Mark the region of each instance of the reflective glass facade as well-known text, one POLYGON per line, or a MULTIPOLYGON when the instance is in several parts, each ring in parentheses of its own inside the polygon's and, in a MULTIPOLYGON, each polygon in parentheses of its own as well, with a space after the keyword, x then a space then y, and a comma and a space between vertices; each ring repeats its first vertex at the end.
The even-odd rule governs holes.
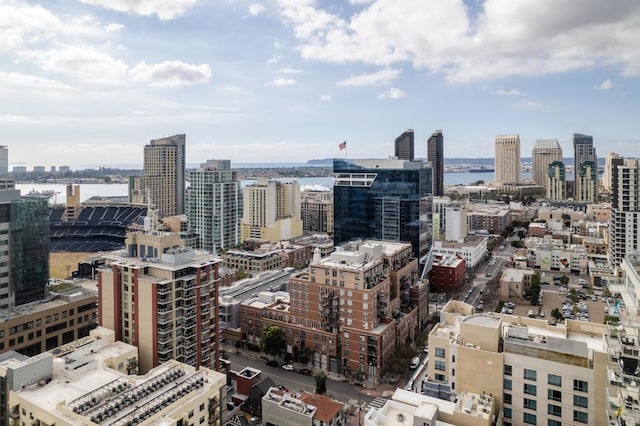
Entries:
POLYGON ((432 190, 432 172, 430 167, 422 161, 384 160, 356 160, 334 159, 333 170, 335 175, 334 194, 334 244, 338 245, 353 239, 378 239, 411 242, 414 254, 417 258, 427 253, 430 240, 428 223, 432 190))

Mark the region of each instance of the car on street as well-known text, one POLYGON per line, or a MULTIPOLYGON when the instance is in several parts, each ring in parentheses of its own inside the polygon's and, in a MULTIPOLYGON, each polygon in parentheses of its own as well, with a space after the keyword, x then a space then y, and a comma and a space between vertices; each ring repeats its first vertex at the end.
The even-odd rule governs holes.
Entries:
POLYGON ((266 362, 266 365, 274 367, 278 367, 279 365, 278 361, 274 360, 270 360, 266 362))
POLYGON ((293 365, 289 364, 286 364, 282 366, 282 370, 283 369, 287 371, 294 371, 294 369, 293 365))
POLYGON ((413 357, 410 364, 410 368, 413 370, 417 368, 419 366, 420 362, 420 358, 418 357, 413 357))
POLYGON ((308 376, 311 375, 312 371, 310 369, 306 368, 302 368, 298 370, 298 373, 308 376))

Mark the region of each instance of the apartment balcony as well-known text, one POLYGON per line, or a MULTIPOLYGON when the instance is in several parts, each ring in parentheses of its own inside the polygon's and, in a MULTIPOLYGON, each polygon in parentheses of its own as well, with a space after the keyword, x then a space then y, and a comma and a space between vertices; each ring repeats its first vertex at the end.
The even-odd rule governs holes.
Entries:
POLYGON ((158 286, 157 289, 156 293, 160 296, 170 295, 173 291, 171 287, 169 286, 158 286))
POLYGON ((168 304, 172 302, 172 298, 170 297, 165 296, 161 297, 158 297, 157 299, 157 303, 160 305, 164 305, 168 304))
POLYGON ((169 334, 165 334, 167 335, 159 335, 157 340, 159 345, 165 345, 169 344, 173 342, 173 337, 169 334))
POLYGON ((160 345, 159 343, 158 348, 158 354, 171 354, 173 351, 173 345, 171 344, 164 344, 160 345))
POLYGON ((158 314, 157 316, 157 320, 158 324, 168 324, 173 322, 173 318, 172 314, 168 313, 170 314, 158 314))
POLYGON ((189 310, 184 310, 182 314, 182 319, 185 320, 189 320, 195 318, 196 314, 196 311, 192 309, 187 309, 189 310))
POLYGON ((610 424, 631 426, 640 425, 640 404, 639 391, 637 387, 633 388, 623 387, 607 386, 608 410, 610 420, 610 424))

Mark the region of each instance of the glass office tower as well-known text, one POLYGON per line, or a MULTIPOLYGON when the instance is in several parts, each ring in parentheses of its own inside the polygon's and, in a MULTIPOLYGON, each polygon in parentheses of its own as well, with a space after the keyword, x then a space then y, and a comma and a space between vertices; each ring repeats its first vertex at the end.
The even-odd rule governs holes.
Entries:
POLYGON ((432 168, 422 161, 410 161, 395 159, 368 159, 358 160, 334 159, 333 170, 335 176, 334 191, 334 244, 338 245, 353 239, 376 239, 411 242, 415 256, 419 258, 428 252, 430 241, 428 221, 432 191, 432 168))

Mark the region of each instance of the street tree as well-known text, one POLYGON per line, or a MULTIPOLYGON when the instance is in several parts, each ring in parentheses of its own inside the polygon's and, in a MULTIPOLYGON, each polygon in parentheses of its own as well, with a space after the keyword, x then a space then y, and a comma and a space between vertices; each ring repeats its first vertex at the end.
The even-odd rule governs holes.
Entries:
POLYGON ((286 341, 284 331, 281 327, 274 325, 270 325, 264 329, 261 340, 261 349, 266 353, 273 356, 275 360, 275 358, 286 346, 286 341))
POLYGON ((327 377, 325 373, 321 371, 321 372, 316 373, 314 376, 316 384, 315 392, 318 394, 324 395, 326 393, 327 387, 327 377))

